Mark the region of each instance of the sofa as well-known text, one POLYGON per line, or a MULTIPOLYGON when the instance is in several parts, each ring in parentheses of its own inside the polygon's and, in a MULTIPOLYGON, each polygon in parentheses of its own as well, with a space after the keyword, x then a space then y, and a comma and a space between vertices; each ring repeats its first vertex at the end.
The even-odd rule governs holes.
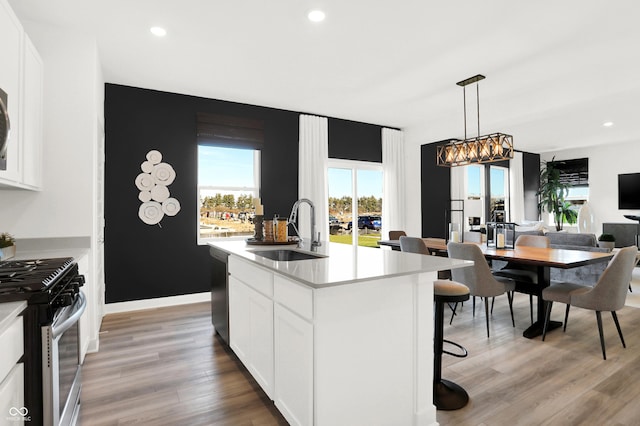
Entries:
MULTIPOLYGON (((610 252, 610 248, 599 248, 595 234, 588 233, 548 232, 544 235, 550 239, 551 248, 589 251, 598 252, 610 252)), ((551 268, 550 273, 551 281, 572 282, 592 285, 596 283, 608 265, 608 262, 599 262, 581 267, 567 269, 555 268, 551 268)))

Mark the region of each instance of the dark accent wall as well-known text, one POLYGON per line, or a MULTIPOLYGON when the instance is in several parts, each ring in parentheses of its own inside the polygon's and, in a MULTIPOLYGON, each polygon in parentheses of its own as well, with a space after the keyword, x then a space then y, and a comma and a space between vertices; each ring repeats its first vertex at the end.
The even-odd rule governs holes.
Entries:
POLYGON ((540 155, 538 154, 523 152, 523 172, 524 194, 524 200, 525 220, 539 220, 538 201, 537 193, 539 189, 540 161, 540 155))
POLYGON ((382 163, 381 132, 381 126, 339 119, 330 119, 328 124, 329 152, 329 158, 375 162, 382 163), (371 141, 371 144, 363 145, 361 141, 371 141))
POLYGON ((447 231, 447 224, 446 213, 450 207, 450 172, 449 168, 436 165, 436 146, 450 140, 432 143, 421 146, 421 193, 422 227, 422 237, 434 237, 445 238, 447 231))
MULTIPOLYGON (((224 101, 111 84, 105 84, 105 262, 106 302, 111 303, 210 291, 211 272, 208 246, 197 246, 197 224, 198 218, 196 113, 201 112, 256 119, 264 122, 264 145, 261 155, 261 196, 266 216, 287 215, 298 196, 298 160, 299 112, 288 111, 224 101), (157 225, 146 225, 138 218, 139 192, 134 182, 148 151, 153 149, 160 151, 164 161, 172 165, 176 173, 176 179, 169 187, 171 196, 179 200, 182 210, 174 217, 166 217, 157 225)), ((348 152, 352 159, 371 161, 373 157, 381 159, 380 127, 330 118, 329 152, 348 152), (373 131, 377 127, 377 138, 372 140, 373 131)))

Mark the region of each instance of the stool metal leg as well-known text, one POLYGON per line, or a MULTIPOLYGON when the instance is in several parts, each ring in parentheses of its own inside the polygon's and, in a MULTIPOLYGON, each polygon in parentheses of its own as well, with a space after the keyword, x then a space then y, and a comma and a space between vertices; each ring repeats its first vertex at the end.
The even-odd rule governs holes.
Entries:
POLYGON ((468 403, 469 397, 466 391, 458 385, 441 377, 443 347, 444 305, 444 301, 436 301, 435 305, 434 332, 434 375, 433 392, 434 404, 438 410, 454 410, 462 408, 468 403))

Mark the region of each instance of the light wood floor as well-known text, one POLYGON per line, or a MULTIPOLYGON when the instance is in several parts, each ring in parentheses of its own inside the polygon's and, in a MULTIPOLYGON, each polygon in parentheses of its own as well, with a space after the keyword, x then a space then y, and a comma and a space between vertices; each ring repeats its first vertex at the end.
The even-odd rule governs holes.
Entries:
MULTIPOLYGON (((516 328, 511 327, 506 297, 498 297, 490 323, 491 339, 486 338, 484 312, 479 302, 475 318, 471 314, 471 304, 467 302, 452 324, 445 327, 445 337, 464 345, 470 353, 466 359, 444 356, 443 377, 456 382, 467 390, 471 398, 470 403, 460 411, 437 411, 438 423, 445 425, 640 425, 640 309, 625 306, 618 314, 627 345, 626 349, 622 348, 610 314, 603 315, 608 360, 602 360, 594 312, 572 308, 566 334, 560 328, 550 333, 545 341, 522 338, 522 332, 530 323, 528 296, 516 294, 515 303, 516 328)), ((81 416, 82 425, 146 424, 153 425, 260 425, 286 424, 237 359, 212 333, 208 304, 204 303, 123 314, 109 315, 104 319, 99 353, 89 354, 85 360, 81 416)), ((552 319, 562 320, 565 306, 555 304, 552 319)))
POLYGON ((80 422, 82 426, 99 425, 124 425, 128 424, 185 426, 206 425, 286 425, 286 422, 230 350, 214 335, 208 302, 174 307, 108 315, 104 318, 100 338, 100 352, 86 355, 83 370, 83 383, 80 422))

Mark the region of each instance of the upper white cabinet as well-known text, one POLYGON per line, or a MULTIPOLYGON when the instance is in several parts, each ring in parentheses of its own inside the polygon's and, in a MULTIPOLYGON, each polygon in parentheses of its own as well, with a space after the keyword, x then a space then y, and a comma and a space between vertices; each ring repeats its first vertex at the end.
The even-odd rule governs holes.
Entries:
POLYGON ((41 58, 28 36, 24 36, 24 83, 23 99, 22 142, 22 184, 35 189, 42 188, 42 146, 43 134, 42 130, 43 124, 42 120, 43 94, 43 67, 41 58))
POLYGON ((7 95, 7 107, 10 119, 11 129, 6 158, 6 170, 0 170, 0 187, 11 187, 27 189, 40 189, 42 178, 42 133, 43 67, 39 54, 24 31, 21 24, 5 0, 0 0, 0 47, 2 54, 2 65, 0 69, 0 87, 7 95))
POLYGON ((6 165, 6 170, 0 170, 0 182, 11 183, 18 183, 20 176, 20 151, 18 141, 20 137, 19 124, 21 105, 20 101, 21 87, 23 30, 19 21, 5 0, 0 0, 0 47, 2 54, 2 66, 0 66, 0 87, 7 95, 7 107, 9 115, 11 129, 9 141, 7 146, 6 165))

